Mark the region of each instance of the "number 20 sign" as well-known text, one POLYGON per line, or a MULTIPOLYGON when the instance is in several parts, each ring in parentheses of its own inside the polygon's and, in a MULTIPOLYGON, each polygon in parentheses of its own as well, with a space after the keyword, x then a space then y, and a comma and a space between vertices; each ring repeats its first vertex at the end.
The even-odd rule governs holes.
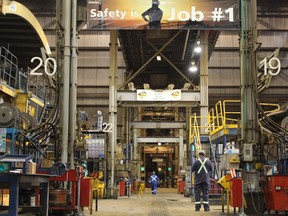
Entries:
POLYGON ((39 62, 39 63, 36 67, 31 70, 30 75, 35 75, 40 76, 38 75, 43 75, 42 72, 35 72, 42 66, 44 66, 44 71, 48 76, 52 76, 56 73, 57 69, 57 64, 55 59, 50 57, 45 60, 43 65, 43 61, 42 58, 38 57, 33 57, 31 60, 31 62, 35 62, 33 61, 38 60, 39 62), (53 68, 52 73, 48 68, 49 64, 51 64, 52 68, 53 68))

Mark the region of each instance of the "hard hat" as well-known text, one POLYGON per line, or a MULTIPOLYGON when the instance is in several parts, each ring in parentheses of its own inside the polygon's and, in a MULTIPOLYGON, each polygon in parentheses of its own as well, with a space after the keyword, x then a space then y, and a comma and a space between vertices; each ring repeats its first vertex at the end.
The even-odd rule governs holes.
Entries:
POLYGON ((203 150, 201 150, 200 149, 199 154, 204 155, 205 155, 205 151, 203 150))

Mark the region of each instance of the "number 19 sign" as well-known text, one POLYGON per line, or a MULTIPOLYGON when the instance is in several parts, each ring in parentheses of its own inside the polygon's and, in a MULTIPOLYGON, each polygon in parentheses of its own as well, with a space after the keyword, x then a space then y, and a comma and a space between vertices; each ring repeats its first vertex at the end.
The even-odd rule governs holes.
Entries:
POLYGON ((267 61, 267 57, 263 59, 260 63, 261 64, 263 64, 264 68, 264 73, 265 77, 269 72, 269 75, 274 76, 278 75, 280 73, 281 67, 281 63, 279 59, 275 57, 272 58, 267 61), (274 72, 272 71, 277 70, 274 72))

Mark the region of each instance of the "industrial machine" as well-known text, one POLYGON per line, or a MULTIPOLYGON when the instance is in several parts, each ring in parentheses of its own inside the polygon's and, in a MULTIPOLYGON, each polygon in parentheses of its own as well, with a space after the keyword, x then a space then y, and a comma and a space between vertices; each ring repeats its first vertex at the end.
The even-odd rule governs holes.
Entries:
POLYGON ((0 113, 1 117, 0 122, 0 127, 3 128, 17 128, 17 129, 21 127, 21 112, 13 105, 9 103, 3 103, 1 104, 0 105, 0 113))

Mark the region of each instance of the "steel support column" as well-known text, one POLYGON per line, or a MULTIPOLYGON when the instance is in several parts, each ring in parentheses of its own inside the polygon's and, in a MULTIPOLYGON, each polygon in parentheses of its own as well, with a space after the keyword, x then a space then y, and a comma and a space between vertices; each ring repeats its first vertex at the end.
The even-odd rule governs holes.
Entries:
POLYGON ((73 0, 72 3, 72 28, 71 49, 71 57, 70 84, 70 97, 69 118, 69 134, 70 136, 69 143, 70 167, 72 169, 74 169, 74 145, 75 141, 76 119, 76 108, 77 86, 77 0, 73 0))
POLYGON ((189 149, 190 143, 189 137, 190 125, 190 117, 192 114, 192 107, 186 107, 186 164, 189 165, 190 163, 190 156, 189 152, 190 153, 189 149))
MULTIPOLYGON (((202 126, 204 126, 208 124, 208 118, 203 118, 204 116, 208 116, 208 67, 208 31, 201 31, 200 36, 200 45, 202 46, 202 50, 200 58, 200 97, 201 95, 200 103, 201 107, 200 108, 200 116, 203 116, 200 120, 201 127, 202 126)), ((208 133, 204 131, 206 129, 202 127, 200 133, 201 135, 206 134, 208 133)))
POLYGON ((138 151, 138 145, 139 147, 138 142, 138 129, 133 129, 133 160, 138 160, 138 154, 139 156, 138 151))
POLYGON ((179 129, 179 167, 183 167, 184 163, 184 150, 185 152, 184 148, 183 137, 184 131, 183 129, 179 129))
MULTIPOLYGON (((242 10, 241 17, 242 21, 241 32, 241 136, 243 143, 250 145, 250 149, 252 152, 252 145, 257 143, 257 126, 258 122, 256 104, 257 81, 257 77, 256 56, 256 51, 257 27, 256 29, 257 5, 256 7, 257 2, 253 0, 242 0, 242 10)), ((243 158, 245 161, 245 154, 243 158)))
POLYGON ((115 146, 117 143, 117 100, 116 102, 117 95, 116 97, 117 91, 117 76, 116 78, 117 70, 117 59, 118 45, 117 40, 118 36, 118 31, 116 30, 111 30, 110 33, 110 60, 109 81, 109 123, 111 123, 113 127, 112 132, 108 134, 109 138, 109 149, 111 153, 109 158, 110 164, 109 168, 111 170, 109 174, 110 178, 110 182, 108 184, 110 188, 112 197, 114 197, 115 181, 115 146))
POLYGON ((62 89, 62 101, 61 118, 62 136, 61 143, 62 147, 61 152, 61 160, 65 163, 69 162, 68 161, 68 143, 69 121, 69 96, 70 64, 70 56, 71 28, 70 29, 71 25, 70 26, 71 20, 71 1, 62 1, 62 14, 64 26, 64 55, 63 70, 61 71, 62 75, 61 77, 62 89))

